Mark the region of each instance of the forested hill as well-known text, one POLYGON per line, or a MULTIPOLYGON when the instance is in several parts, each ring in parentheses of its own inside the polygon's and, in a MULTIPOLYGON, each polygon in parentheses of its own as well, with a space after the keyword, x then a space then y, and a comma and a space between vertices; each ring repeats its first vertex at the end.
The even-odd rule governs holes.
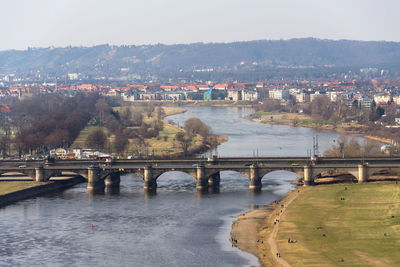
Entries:
POLYGON ((288 68, 320 67, 324 66, 345 67, 376 67, 383 66, 400 67, 400 43, 394 42, 370 42, 341 40, 337 41, 306 38, 300 39, 269 41, 257 41, 226 43, 202 43, 175 45, 168 45, 116 46, 102 45, 91 47, 37 48, 32 48, 22 51, 12 50, 0 51, 0 73, 15 71, 23 72, 40 70, 44 72, 63 74, 70 72, 95 73, 108 73, 129 72, 134 73, 204 71, 211 68, 215 71, 260 70, 279 67, 288 68))

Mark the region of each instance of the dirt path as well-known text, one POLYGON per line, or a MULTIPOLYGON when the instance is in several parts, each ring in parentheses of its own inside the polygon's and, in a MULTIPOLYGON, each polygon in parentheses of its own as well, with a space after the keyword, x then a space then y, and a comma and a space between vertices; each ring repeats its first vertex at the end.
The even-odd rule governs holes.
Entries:
POLYGON ((272 255, 272 257, 276 262, 279 266, 290 267, 291 265, 283 258, 284 257, 279 254, 278 246, 277 248, 276 238, 279 230, 280 221, 286 210, 286 208, 292 201, 296 199, 300 192, 300 189, 297 189, 297 190, 291 193, 277 205, 275 210, 274 212, 276 215, 274 219, 274 221, 272 225, 272 229, 267 239, 267 243, 270 248, 270 252, 272 255))
POLYGON ((231 232, 232 244, 242 250, 250 253, 258 257, 262 266, 290 266, 284 259, 284 255, 277 257, 279 252, 276 241, 277 234, 279 230, 279 222, 285 211, 287 206, 305 189, 300 187, 289 193, 283 200, 282 200, 261 209, 253 210, 240 215, 237 220, 233 223, 231 232))

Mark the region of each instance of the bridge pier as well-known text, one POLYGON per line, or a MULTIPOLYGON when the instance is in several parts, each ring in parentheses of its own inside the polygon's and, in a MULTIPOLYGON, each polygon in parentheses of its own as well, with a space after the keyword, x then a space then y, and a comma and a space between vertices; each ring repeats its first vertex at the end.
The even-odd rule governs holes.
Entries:
POLYGON ((100 190, 104 189, 105 185, 104 181, 102 178, 101 180, 100 169, 99 167, 89 167, 88 170, 88 182, 87 189, 90 190, 100 190))
POLYGON ((259 177, 259 169, 257 165, 254 164, 250 166, 250 174, 249 189, 255 191, 261 190, 262 186, 261 177, 259 177))
POLYGON ((211 188, 219 188, 220 186, 220 173, 218 173, 220 172, 216 173, 212 175, 208 178, 208 186, 211 188))
POLYGON ((219 172, 212 175, 208 178, 208 188, 210 193, 219 193, 220 189, 220 174, 219 172))
POLYGON ((157 183, 156 179, 153 178, 153 173, 152 166, 150 165, 146 166, 145 165, 144 172, 144 190, 149 191, 156 191, 157 187, 157 183))
POLYGON ((302 185, 306 186, 309 186, 314 184, 314 181, 312 171, 312 167, 307 165, 308 166, 304 166, 304 175, 303 180, 304 184, 302 185))
POLYGON ((368 179, 367 174, 367 166, 364 164, 359 164, 358 167, 358 175, 357 180, 358 178, 358 183, 363 183, 367 182, 368 179))
POLYGON ((45 169, 42 167, 38 167, 36 168, 35 169, 35 181, 38 182, 44 182, 46 181, 46 177, 45 173, 46 173, 45 169))
POLYGON ((205 167, 202 165, 198 166, 197 167, 196 184, 196 189, 201 190, 207 189, 208 187, 208 180, 205 174, 205 167))
POLYGON ((120 183, 120 173, 111 173, 110 175, 106 177, 105 182, 105 186, 108 187, 119 187, 120 183))

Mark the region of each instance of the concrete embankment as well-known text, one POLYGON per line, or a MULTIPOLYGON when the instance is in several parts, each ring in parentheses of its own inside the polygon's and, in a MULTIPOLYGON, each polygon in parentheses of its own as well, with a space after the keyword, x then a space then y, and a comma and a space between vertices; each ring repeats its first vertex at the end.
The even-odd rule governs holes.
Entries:
POLYGON ((31 198, 36 197, 50 193, 69 188, 77 184, 84 182, 86 180, 82 177, 74 177, 69 179, 47 182, 37 186, 31 187, 17 191, 2 195, 0 195, 0 207, 4 206, 23 200, 31 198))

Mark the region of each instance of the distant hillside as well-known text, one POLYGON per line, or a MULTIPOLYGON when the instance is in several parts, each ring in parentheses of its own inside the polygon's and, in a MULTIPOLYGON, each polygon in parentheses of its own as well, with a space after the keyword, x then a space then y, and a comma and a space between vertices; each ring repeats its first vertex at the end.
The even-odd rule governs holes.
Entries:
POLYGON ((257 41, 226 43, 200 43, 181 45, 166 45, 116 46, 102 45, 91 47, 34 48, 23 51, 10 50, 6 51, 0 51, 0 73, 15 71, 23 73, 39 70, 45 73, 62 74, 70 72, 80 72, 88 74, 116 74, 121 72, 128 73, 156 73, 200 71, 206 69, 214 69, 214 71, 261 70, 280 67, 287 68, 297 68, 331 66, 333 67, 378 66, 400 67, 400 43, 392 42, 369 42, 342 40, 337 41, 308 38, 274 41, 257 41))

